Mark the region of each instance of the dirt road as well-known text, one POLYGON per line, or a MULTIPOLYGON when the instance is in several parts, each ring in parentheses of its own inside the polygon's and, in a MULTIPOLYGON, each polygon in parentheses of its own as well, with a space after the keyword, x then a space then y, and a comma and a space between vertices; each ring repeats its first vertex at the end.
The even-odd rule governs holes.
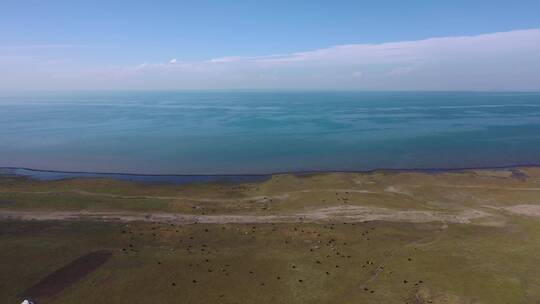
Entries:
POLYGON ((306 222, 356 222, 379 221, 406 222, 470 223, 477 219, 495 216, 487 211, 472 209, 459 212, 412 211, 383 208, 366 207, 343 205, 315 209, 303 212, 272 214, 268 215, 260 214, 214 215, 201 215, 158 212, 146 213, 119 211, 12 211, 4 210, 0 211, 0 219, 35 220, 93 220, 131 222, 135 221, 158 222, 164 222, 180 224, 205 223, 221 224, 234 223, 283 223, 306 222))

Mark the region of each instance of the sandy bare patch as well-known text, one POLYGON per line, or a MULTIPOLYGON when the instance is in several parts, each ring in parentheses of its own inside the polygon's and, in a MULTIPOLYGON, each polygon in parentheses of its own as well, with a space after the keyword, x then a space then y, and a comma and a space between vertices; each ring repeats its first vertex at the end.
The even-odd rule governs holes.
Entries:
POLYGON ((458 212, 416 211, 390 209, 359 206, 343 205, 345 206, 334 206, 310 210, 303 212, 266 215, 252 214, 224 215, 199 215, 157 212, 152 213, 101 211, 56 211, 52 212, 42 211, 0 211, 0 219, 35 220, 80 220, 85 219, 94 220, 130 222, 135 221, 168 222, 180 224, 205 223, 225 224, 230 223, 283 223, 306 222, 329 222, 333 221, 350 222, 384 221, 399 222, 416 222, 420 223, 431 222, 457 223, 468 224, 477 219, 492 216, 488 212, 477 210, 469 210, 458 212))
POLYGON ((520 204, 522 205, 516 205, 507 207, 503 207, 489 206, 491 208, 495 209, 502 210, 516 214, 526 216, 536 217, 540 217, 540 205, 524 204, 520 204))
POLYGON ((510 170, 474 170, 472 171, 475 175, 479 176, 488 177, 505 178, 509 178, 513 176, 514 172, 510 170))
POLYGON ((412 196, 412 194, 408 192, 400 188, 402 187, 394 186, 389 186, 384 189, 385 192, 389 192, 390 193, 403 195, 412 196))

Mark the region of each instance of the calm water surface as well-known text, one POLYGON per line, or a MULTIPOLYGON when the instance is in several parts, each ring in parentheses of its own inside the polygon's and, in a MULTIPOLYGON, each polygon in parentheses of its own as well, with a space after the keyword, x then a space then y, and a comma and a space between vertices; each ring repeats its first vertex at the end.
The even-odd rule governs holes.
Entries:
POLYGON ((431 93, 421 92, 393 93, 335 92, 132 92, 64 92, 0 93, 0 167, 24 167, 55 170, 163 174, 236 174, 323 170, 365 170, 377 168, 445 168, 499 166, 522 164, 540 164, 540 93, 431 93))

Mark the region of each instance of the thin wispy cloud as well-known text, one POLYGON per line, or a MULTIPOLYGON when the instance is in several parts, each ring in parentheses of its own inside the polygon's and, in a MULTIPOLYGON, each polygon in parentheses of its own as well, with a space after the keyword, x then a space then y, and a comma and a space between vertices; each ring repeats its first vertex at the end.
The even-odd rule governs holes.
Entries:
POLYGON ((36 44, 34 45, 0 45, 0 50, 30 50, 51 49, 57 49, 72 48, 76 48, 81 47, 81 45, 69 44, 36 44))
MULTIPOLYGON (((182 60, 181 56, 162 62, 147 63, 130 66, 85 66, 57 71, 55 75, 63 75, 64 79, 56 77, 53 81, 45 76, 40 81, 48 86, 77 88, 201 89, 347 89, 370 90, 540 90, 540 28, 471 36, 445 37, 413 41, 406 41, 375 44, 355 44, 341 45, 305 52, 259 56, 229 56, 197 61, 182 60)), ((23 76, 17 85, 24 86, 23 76)), ((1 73, 0 80, 6 76, 1 73)))

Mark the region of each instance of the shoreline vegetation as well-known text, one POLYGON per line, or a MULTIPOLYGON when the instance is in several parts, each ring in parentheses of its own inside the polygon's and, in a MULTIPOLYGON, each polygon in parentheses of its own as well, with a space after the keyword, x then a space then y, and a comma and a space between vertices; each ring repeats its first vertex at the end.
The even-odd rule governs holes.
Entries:
MULTIPOLYGON (((179 184, 171 183, 164 180, 146 183, 144 179, 123 179, 124 175, 112 175, 102 174, 87 176, 54 176, 57 178, 36 178, 14 171, 0 174, 0 209, 28 209, 70 211, 117 211, 140 212, 149 211, 173 213, 182 218, 182 212, 195 215, 202 209, 200 216, 209 216, 221 212, 225 215, 243 214, 275 217, 277 222, 288 222, 287 216, 317 219, 318 212, 329 213, 363 213, 358 208, 374 207, 382 214, 387 207, 397 207, 402 211, 420 210, 429 211, 447 211, 442 208, 425 208, 426 191, 433 192, 429 199, 443 199, 448 191, 473 196, 488 197, 487 202, 496 202, 494 195, 501 191, 511 194, 524 193, 540 194, 540 187, 534 177, 540 172, 540 167, 500 167, 495 169, 395 170, 376 170, 365 172, 332 172, 281 174, 264 175, 264 179, 252 179, 250 174, 245 180, 221 179, 225 176, 203 176, 217 178, 193 180, 188 176, 179 184), (294 214, 280 214, 282 210, 293 211, 294 214), (340 210, 331 210, 337 206, 340 210), (303 213, 308 211, 316 214, 303 213), (279 221, 279 216, 285 216, 279 221)), ((465 202, 453 199, 453 210, 458 206, 468 206, 465 202)), ((219 220, 205 219, 209 222, 219 222, 219 220)), ((521 203, 536 202, 532 199, 521 203)), ((181 222, 190 222, 183 218, 181 222)), ((490 208, 494 206, 479 206, 490 208)))
POLYGON ((204 181, 212 182, 219 181, 220 178, 227 180, 234 181, 235 178, 240 178, 239 182, 262 181, 262 178, 269 178, 276 175, 293 175, 297 176, 321 174, 340 174, 338 173, 350 174, 393 173, 457 173, 465 171, 478 170, 518 170, 521 168, 539 168, 540 164, 509 164, 511 165, 489 166, 479 166, 446 168, 442 167, 438 168, 380 168, 361 170, 316 170, 288 171, 264 173, 228 174, 166 174, 141 173, 110 172, 67 170, 41 169, 26 167, 16 167, 8 166, 0 167, 0 176, 4 175, 9 177, 9 175, 47 180, 55 180, 73 178, 95 177, 129 179, 130 177, 149 178, 162 178, 165 183, 167 178, 185 178, 182 183, 189 182, 189 178, 193 178, 195 182, 199 181, 206 182, 204 181))
POLYGON ((452 304, 475 303, 531 303, 540 297, 540 256, 540 166, 507 168, 416 171, 379 170, 366 173, 344 172, 272 175, 263 180, 237 182, 153 183, 107 178, 76 178, 41 180, 13 175, 0 174, 0 256, 4 269, 0 274, 0 299, 19 304, 26 297, 38 303, 170 303, 180 300, 184 303, 413 303, 452 304))

